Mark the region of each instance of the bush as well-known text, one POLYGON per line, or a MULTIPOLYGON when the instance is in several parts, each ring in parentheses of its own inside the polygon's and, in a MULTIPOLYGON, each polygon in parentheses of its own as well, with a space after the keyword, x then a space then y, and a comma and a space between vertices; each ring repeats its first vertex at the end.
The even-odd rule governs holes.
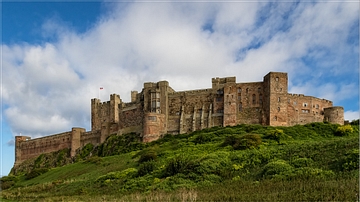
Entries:
POLYGON ((244 150, 247 149, 251 149, 256 148, 262 143, 260 135, 256 134, 248 134, 243 136, 238 140, 240 140, 238 145, 237 146, 233 146, 235 150, 236 149, 244 150))
POLYGON ((18 178, 14 176, 5 176, 1 178, 0 179, 1 190, 4 190, 9 188, 13 186, 18 180, 18 178))
POLYGON ((316 168, 304 167, 300 168, 299 168, 294 171, 289 172, 285 174, 288 180, 289 178, 290 180, 295 178, 300 179, 306 179, 323 178, 327 178, 333 176, 334 176, 334 172, 330 170, 328 171, 316 168))
POLYGON ((179 173, 187 174, 195 169, 195 167, 197 167, 194 161, 193 161, 188 158, 181 156, 177 156, 169 161, 169 162, 166 166, 163 175, 163 177, 166 177, 175 175, 179 173))
POLYGON ((45 168, 37 168, 39 169, 34 169, 30 172, 25 175, 25 179, 28 180, 36 177, 44 173, 48 172, 49 169, 45 168))
POLYGON ((347 153, 346 152, 346 156, 343 165, 342 163, 342 168, 343 170, 348 171, 359 169, 359 149, 354 149, 347 153))
POLYGON ((284 130, 278 129, 274 129, 276 130, 272 130, 268 131, 264 138, 264 139, 268 139, 275 140, 279 145, 280 143, 280 141, 286 137, 288 136, 282 131, 284 130))
POLYGON ((277 161, 273 161, 264 166, 262 173, 262 176, 268 178, 268 177, 271 178, 275 176, 276 175, 281 175, 290 171, 294 168, 285 161, 283 160, 275 160, 277 161))
POLYGON ((246 134, 246 135, 239 137, 235 137, 237 136, 233 135, 226 137, 222 145, 224 146, 228 146, 229 145, 233 147, 233 149, 237 150, 241 150, 250 149, 256 148, 262 143, 260 135, 256 134, 246 134))
POLYGON ((336 130, 335 135, 338 136, 347 136, 354 132, 354 131, 351 125, 345 125, 343 126, 339 126, 336 130))
POLYGON ((359 119, 355 120, 354 119, 351 123, 350 121, 350 125, 359 126, 359 119))
POLYGON ((138 172, 139 171, 135 168, 129 168, 122 171, 120 171, 110 172, 105 175, 100 176, 96 181, 97 182, 103 182, 107 180, 111 180, 122 179, 135 177, 138 172))
POLYGON ((296 168, 307 167, 311 167, 313 163, 313 160, 308 158, 299 158, 294 160, 290 163, 296 168))
POLYGON ((90 158, 85 161, 87 163, 96 164, 97 165, 101 164, 102 161, 103 163, 103 159, 102 158, 97 156, 94 156, 90 158))
POLYGON ((138 161, 140 163, 151 161, 155 161, 157 158, 157 152, 155 150, 149 149, 151 150, 144 150, 141 155, 138 161))
POLYGON ((212 134, 214 133, 202 133, 198 135, 197 135, 193 141, 196 144, 203 144, 207 142, 211 142, 212 139, 214 135, 212 134))
POLYGON ((149 161, 145 162, 141 164, 140 165, 138 168, 138 176, 143 176, 150 173, 154 170, 155 170, 156 166, 154 161, 149 161))

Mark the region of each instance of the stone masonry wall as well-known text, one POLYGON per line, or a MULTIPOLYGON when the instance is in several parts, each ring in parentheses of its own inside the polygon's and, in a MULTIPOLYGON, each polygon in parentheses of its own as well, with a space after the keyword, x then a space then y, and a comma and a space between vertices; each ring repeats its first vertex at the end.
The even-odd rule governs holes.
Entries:
POLYGON ((168 132, 174 134, 191 132, 197 130, 208 127, 209 123, 209 112, 210 106, 213 102, 212 89, 205 89, 203 90, 185 91, 173 93, 169 94, 169 111, 168 128, 168 132))
POLYGON ((288 125, 293 126, 291 125, 301 124, 301 125, 313 122, 322 122, 324 119, 324 109, 330 107, 332 107, 332 102, 328 100, 316 98, 311 96, 306 96, 302 94, 288 94, 288 100, 287 98, 288 107, 287 105, 288 111, 288 125))
POLYGON ((33 139, 29 139, 24 141, 16 142, 16 146, 17 152, 16 157, 15 164, 18 164, 27 159, 33 158, 38 156, 43 153, 48 153, 56 151, 67 148, 71 148, 71 131, 67 132, 66 132, 44 137, 33 139))
POLYGON ((264 122, 263 118, 264 104, 264 91, 263 82, 254 82, 250 83, 238 83, 236 86, 236 90, 237 108, 236 106, 237 114, 237 124, 263 124, 264 122))

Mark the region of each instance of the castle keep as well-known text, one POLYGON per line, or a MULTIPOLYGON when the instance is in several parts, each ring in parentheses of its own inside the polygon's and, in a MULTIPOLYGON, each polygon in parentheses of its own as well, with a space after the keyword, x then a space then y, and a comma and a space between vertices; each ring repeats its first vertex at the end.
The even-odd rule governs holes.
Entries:
POLYGON ((131 102, 126 103, 122 101, 119 95, 114 94, 110 95, 110 101, 102 102, 98 98, 91 99, 91 131, 86 131, 82 128, 73 128, 68 132, 35 139, 24 136, 16 136, 15 157, 15 166, 27 159, 35 157, 41 154, 60 150, 66 148, 71 148, 71 156, 76 155, 76 150, 90 143, 97 145, 103 142, 111 134, 123 134, 133 132, 138 133, 146 143, 157 139, 166 134, 180 134, 217 126, 233 126, 239 124, 258 124, 276 126, 292 126, 292 125, 326 121, 343 125, 344 121, 344 107, 334 107, 331 101, 301 94, 288 94, 288 80, 287 73, 271 72, 265 75, 262 82, 236 83, 236 77, 213 78, 211 88, 198 90, 184 91, 174 91, 166 80, 155 83, 145 83, 141 92, 131 91, 131 102))

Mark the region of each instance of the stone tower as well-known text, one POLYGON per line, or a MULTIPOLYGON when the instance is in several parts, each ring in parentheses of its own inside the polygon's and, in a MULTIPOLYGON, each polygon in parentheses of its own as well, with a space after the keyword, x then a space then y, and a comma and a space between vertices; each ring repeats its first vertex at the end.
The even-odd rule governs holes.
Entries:
POLYGON ((16 136, 15 139, 15 166, 21 162, 22 162, 23 158, 22 160, 22 151, 21 142, 23 142, 31 139, 31 137, 27 136, 16 136))
POLYGON ((331 122, 329 123, 334 123, 342 125, 344 125, 344 108, 339 106, 333 106, 335 107, 324 108, 324 121, 331 122))
POLYGON ((149 142, 158 139, 161 135, 167 132, 168 106, 168 92, 172 90, 169 86, 169 83, 166 81, 161 81, 156 83, 144 83, 144 87, 143 91, 144 95, 144 121, 143 142, 149 142))
POLYGON ((269 72, 264 78, 264 111, 265 125, 278 126, 284 126, 288 125, 287 122, 287 106, 288 84, 288 80, 287 73, 275 72, 269 72))

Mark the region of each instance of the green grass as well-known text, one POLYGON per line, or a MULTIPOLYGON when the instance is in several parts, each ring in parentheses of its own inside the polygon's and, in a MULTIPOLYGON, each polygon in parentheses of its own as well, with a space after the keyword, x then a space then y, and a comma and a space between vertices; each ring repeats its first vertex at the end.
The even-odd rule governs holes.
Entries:
MULTIPOLYGON (((162 139, 146 144, 139 143, 134 134, 121 137, 112 136, 102 146, 81 152, 82 156, 77 162, 60 167, 52 168, 47 172, 27 181, 24 174, 16 176, 17 180, 11 188, 2 191, 2 198, 7 200, 24 201, 184 201, 249 201, 358 201, 359 178, 359 131, 357 126, 353 126, 354 131, 344 136, 335 136, 338 125, 318 123, 303 126, 285 127, 265 127, 258 125, 243 125, 222 128, 217 127, 175 136, 167 135, 162 139), (239 147, 228 144, 231 138, 241 142, 246 137, 258 137, 256 145, 249 147, 239 147), (106 154, 113 156, 98 157, 85 156, 91 153, 106 154), (269 134, 276 138, 268 138, 269 134)), ((39 159, 36 165, 43 165, 39 159)))

